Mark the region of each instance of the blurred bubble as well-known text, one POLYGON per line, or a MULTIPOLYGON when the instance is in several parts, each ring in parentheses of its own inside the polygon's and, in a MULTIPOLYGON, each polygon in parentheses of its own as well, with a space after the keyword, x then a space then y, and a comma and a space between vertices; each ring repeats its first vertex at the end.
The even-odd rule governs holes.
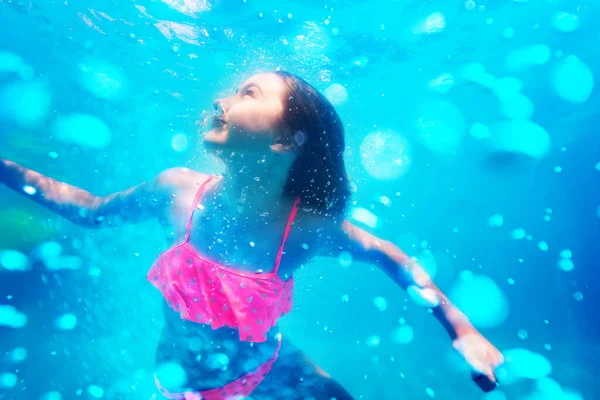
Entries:
POLYGON ((580 21, 577 15, 564 12, 558 12, 553 15, 552 20, 553 26, 558 30, 564 32, 572 32, 578 29, 580 25, 580 21))
POLYGON ((166 388, 171 391, 176 391, 183 388, 183 387, 187 382, 188 378, 184 368, 180 364, 172 362, 167 362, 158 365, 156 371, 156 377, 162 386, 166 388))
POLYGON ((473 275, 468 279, 461 279, 452 287, 450 298, 455 304, 471 321, 476 328, 489 328, 501 325, 507 318, 509 314, 509 305, 508 300, 500 288, 493 280, 486 276, 480 275, 473 275))
POLYGON ((18 380, 18 378, 16 374, 12 373, 2 373, 4 374, 0 374, 0 388, 11 388, 15 386, 18 380))
POLYGON ((497 123, 492 126, 492 137, 490 140, 492 154, 503 154, 524 155, 536 159, 544 157, 548 153, 550 146, 550 136, 543 127, 531 121, 525 120, 513 120, 511 121, 505 121, 497 123))
POLYGON ((325 89, 323 93, 326 98, 330 101, 332 105, 336 106, 340 106, 346 104, 348 100, 348 93, 345 87, 339 84, 335 83, 325 89))
POLYGON ((382 297, 376 297, 373 299, 373 303, 377 309, 378 308, 381 311, 385 311, 387 308, 387 301, 382 297))
POLYGON ((374 178, 381 180, 394 180, 406 174, 411 164, 411 157, 412 151, 406 139, 401 135, 396 132, 389 130, 384 131, 375 131, 368 134, 363 140, 360 146, 361 161, 368 174, 374 178))
POLYGON ((352 264, 353 260, 351 253, 344 251, 339 254, 338 259, 339 264, 344 267, 348 267, 352 264))
POLYGON ((38 81, 32 81, 28 82, 14 82, 6 85, 0 88, 0 119, 4 119, 12 122, 22 127, 32 127, 41 123, 46 117, 50 107, 51 101, 50 93, 46 85, 38 81))
POLYGON ((442 32, 446 26, 446 22, 445 17, 442 13, 438 12, 434 12, 427 17, 416 26, 412 31, 416 34, 429 34, 433 33, 442 32))
POLYGON ((188 138, 186 135, 182 134, 177 134, 173 136, 171 143, 172 148, 177 152, 181 152, 186 150, 188 145, 188 138))
POLYGON ((429 98, 424 101, 417 107, 416 114, 418 117, 416 121, 416 129, 422 142, 430 151, 438 153, 452 153, 458 148, 463 139, 464 125, 464 119, 460 110, 450 102, 443 99, 433 98, 429 98))
POLYGON ((370 211, 363 208, 353 208, 350 214, 353 219, 364 224, 365 225, 371 228, 375 228, 377 226, 378 220, 377 216, 370 212, 370 211))
POLYGON ((503 352, 505 362, 495 371, 499 381, 505 384, 512 384, 520 381, 524 379, 540 379, 550 374, 552 370, 550 362, 540 354, 532 352, 523 348, 514 348, 503 352))
POLYGON ((28 257, 24 254, 18 251, 14 250, 0 250, 0 267, 10 271, 27 271, 31 269, 30 263, 28 257))
POLYGON ((123 74, 119 68, 112 64, 104 60, 95 58, 87 58, 78 63, 78 80, 80 85, 94 96, 101 99, 113 99, 120 96, 125 86, 125 79, 123 74))
POLYGON ((380 339, 379 336, 373 335, 374 336, 369 336, 366 341, 366 345, 373 348, 376 347, 378 347, 380 343, 380 339))
POLYGON ((0 326, 5 326, 13 328, 21 328, 25 326, 28 321, 28 317, 24 314, 18 311, 15 307, 6 305, 0 305, 0 326))
POLYGON ((563 391, 561 385, 550 377, 544 377, 536 380, 532 392, 524 394, 521 398, 524 400, 565 400, 563 391))
POLYGON ((19 363, 25 360, 27 357, 28 352, 26 348, 20 347, 16 348, 15 348, 7 353, 7 356, 10 362, 15 363, 19 363))
POLYGON ((563 59, 554 71, 553 82, 558 95, 567 101, 575 103, 583 103, 588 99, 594 86, 594 80, 592 72, 589 67, 572 54, 563 59))
POLYGON ((501 109, 505 116, 511 119, 518 119, 525 120, 529 119, 532 115, 534 111, 534 106, 532 101, 527 97, 519 93, 511 97, 507 98, 501 102, 501 109))
POLYGON ((502 227, 504 223, 504 219, 502 215, 497 214, 492 216, 488 219, 488 226, 493 227, 502 227))
POLYGON ((110 130, 102 120, 94 116, 86 114, 72 114, 66 116, 60 117, 56 120, 53 127, 53 131, 56 138, 66 143, 70 143, 75 144, 84 148, 95 149, 100 149, 108 147, 112 140, 112 135, 110 130))
POLYGON ((469 131, 470 135, 476 139, 487 139, 492 137, 492 135, 489 128, 486 126, 480 123, 473 123, 471 126, 469 131))
POLYGON ((224 353, 216 353, 210 355, 207 361, 210 368, 215 369, 221 369, 225 368, 229 365, 230 361, 229 357, 224 353))
POLYGON ((64 270, 75 270, 79 269, 82 265, 83 261, 80 257, 71 255, 63 255, 65 256, 49 257, 44 259, 44 264, 47 269, 51 271, 64 270))
POLYGON ((22 58, 18 55, 14 53, 5 51, 0 51, 0 74, 4 73, 17 72, 21 69, 24 64, 22 58))
POLYGON ((433 255, 430 251, 423 251, 420 255, 415 258, 417 262, 423 269, 431 279, 435 279, 437 274, 438 268, 436 261, 433 255))
POLYGON ((454 85, 455 81, 453 75, 450 73, 444 73, 429 82, 429 88, 433 91, 440 93, 448 93, 454 85))
POLYGON ((55 391, 51 391, 43 394, 42 395, 40 398, 40 400, 62 400, 62 396, 61 396, 60 392, 55 391))
POLYGON ((402 325, 402 326, 395 328, 392 333, 392 342, 396 344, 406 344, 412 342, 414 335, 414 331, 412 327, 408 325, 402 325))
POLYGON ((68 313, 61 316, 57 318, 54 322, 55 327, 60 330, 65 330, 63 331, 71 330, 75 328, 77 324, 77 317, 73 314, 68 313))
POLYGON ((542 44, 537 44, 535 45, 529 46, 515 50, 506 57, 505 64, 506 68, 510 71, 517 71, 532 67, 534 66, 546 64, 551 58, 551 52, 549 46, 542 44))
POLYGON ((90 385, 89 387, 88 385, 87 391, 88 393, 91 397, 99 399, 104 397, 104 389, 96 385, 90 385))

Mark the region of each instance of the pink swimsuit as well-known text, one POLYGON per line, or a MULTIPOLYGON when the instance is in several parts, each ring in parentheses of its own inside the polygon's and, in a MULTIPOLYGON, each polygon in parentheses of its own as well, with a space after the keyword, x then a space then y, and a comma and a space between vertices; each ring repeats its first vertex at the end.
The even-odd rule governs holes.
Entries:
MULTIPOLYGON (((181 318, 203 324, 210 324, 214 330, 223 326, 238 329, 240 341, 257 342, 264 342, 271 327, 275 326, 279 318, 290 311, 292 306, 293 277, 287 281, 281 280, 277 274, 285 243, 297 212, 299 198, 295 201, 288 220, 273 271, 266 273, 251 273, 225 267, 202 256, 189 244, 193 214, 211 177, 203 183, 196 194, 187 223, 185 240, 180 244, 162 253, 147 275, 148 280, 161 291, 169 306, 181 314, 181 318)), ((165 390, 155 378, 158 389, 167 398, 180 400, 219 399, 238 396, 247 397, 265 377, 278 357, 281 341, 274 354, 265 364, 221 388, 198 392, 172 393, 165 390)))

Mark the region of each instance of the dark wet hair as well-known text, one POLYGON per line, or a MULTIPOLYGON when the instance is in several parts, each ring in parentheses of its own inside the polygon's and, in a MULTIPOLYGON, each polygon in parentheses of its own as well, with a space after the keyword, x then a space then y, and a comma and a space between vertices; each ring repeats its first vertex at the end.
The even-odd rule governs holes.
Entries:
POLYGON ((344 216, 350 196, 349 185, 343 155, 345 144, 343 123, 332 104, 316 89, 306 81, 288 72, 279 71, 275 72, 283 81, 286 87, 283 100, 284 105, 283 124, 291 130, 291 138, 287 139, 293 141, 295 132, 304 132, 305 142, 299 150, 299 154, 290 169, 284 189, 284 195, 294 198, 300 197, 301 207, 322 215, 338 219, 344 216))

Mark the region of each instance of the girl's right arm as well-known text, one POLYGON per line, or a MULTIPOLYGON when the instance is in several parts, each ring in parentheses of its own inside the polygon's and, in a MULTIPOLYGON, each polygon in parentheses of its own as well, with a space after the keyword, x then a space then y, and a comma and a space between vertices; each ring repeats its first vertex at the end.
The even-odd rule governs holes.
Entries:
POLYGON ((90 228, 113 227, 125 224, 139 222, 156 217, 162 214, 166 205, 170 202, 173 191, 173 186, 181 183, 177 177, 179 169, 170 169, 163 172, 153 179, 126 190, 103 197, 95 195, 79 188, 58 181, 4 159, 0 159, 0 183, 30 198, 48 209, 78 225, 90 228))

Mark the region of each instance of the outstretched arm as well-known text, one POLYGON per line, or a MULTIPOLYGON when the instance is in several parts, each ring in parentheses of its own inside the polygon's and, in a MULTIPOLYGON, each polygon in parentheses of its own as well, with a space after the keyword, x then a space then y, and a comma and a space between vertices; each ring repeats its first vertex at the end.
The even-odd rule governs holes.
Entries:
POLYGON ((139 222, 158 216, 164 206, 169 200, 168 190, 165 190, 172 181, 172 170, 165 171, 152 180, 143 183, 126 190, 102 197, 98 196, 76 187, 53 179, 34 171, 7 160, 0 159, 0 182, 9 188, 30 198, 39 204, 76 224, 89 228, 112 227, 124 224, 139 222))
POLYGON ((499 351, 484 338, 473 326, 465 315, 449 301, 447 297, 434 283, 427 273, 420 266, 393 243, 380 239, 347 221, 343 221, 342 225, 332 229, 330 240, 331 246, 327 246, 328 255, 337 256, 338 251, 348 251, 356 261, 371 263, 376 265, 400 286, 405 289, 417 304, 431 309, 434 315, 440 322, 450 337, 455 349, 478 374, 476 380, 478 384, 485 392, 495 388, 496 380, 493 370, 502 362, 502 356, 499 351), (481 380, 481 376, 487 378, 485 382, 481 380))

